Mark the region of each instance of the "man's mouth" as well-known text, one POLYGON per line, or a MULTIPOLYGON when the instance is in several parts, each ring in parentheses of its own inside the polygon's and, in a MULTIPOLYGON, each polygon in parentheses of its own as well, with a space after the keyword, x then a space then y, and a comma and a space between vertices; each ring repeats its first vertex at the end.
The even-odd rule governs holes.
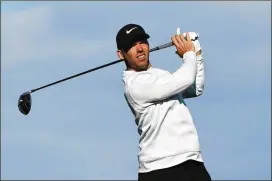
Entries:
POLYGON ((136 57, 137 59, 142 60, 145 58, 145 55, 140 55, 136 57))

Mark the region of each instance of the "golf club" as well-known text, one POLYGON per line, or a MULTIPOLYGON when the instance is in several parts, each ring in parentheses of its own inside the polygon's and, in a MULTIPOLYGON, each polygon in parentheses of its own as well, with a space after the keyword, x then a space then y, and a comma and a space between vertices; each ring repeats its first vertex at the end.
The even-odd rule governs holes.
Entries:
MULTIPOLYGON (((31 93, 32 93, 45 88, 59 83, 65 81, 82 75, 99 69, 115 64, 124 61, 121 59, 114 61, 104 65, 96 67, 78 74, 68 77, 58 81, 54 82, 32 90, 25 92, 19 96, 18 105, 19 110, 22 114, 26 115, 30 112, 32 104, 31 93)), ((171 42, 155 47, 149 50, 151 51, 148 52, 151 52, 173 46, 173 43, 171 42)))

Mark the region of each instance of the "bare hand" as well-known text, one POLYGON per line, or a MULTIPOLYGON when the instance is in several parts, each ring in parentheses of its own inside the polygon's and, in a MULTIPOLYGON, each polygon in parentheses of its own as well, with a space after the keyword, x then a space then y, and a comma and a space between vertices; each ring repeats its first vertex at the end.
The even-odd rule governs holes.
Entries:
POLYGON ((183 57, 184 54, 189 51, 194 51, 195 53, 195 48, 193 44, 189 35, 189 33, 186 33, 186 39, 187 39, 186 41, 182 34, 182 33, 179 35, 175 35, 171 37, 172 41, 175 46, 177 50, 176 54, 177 53, 180 57, 183 57))

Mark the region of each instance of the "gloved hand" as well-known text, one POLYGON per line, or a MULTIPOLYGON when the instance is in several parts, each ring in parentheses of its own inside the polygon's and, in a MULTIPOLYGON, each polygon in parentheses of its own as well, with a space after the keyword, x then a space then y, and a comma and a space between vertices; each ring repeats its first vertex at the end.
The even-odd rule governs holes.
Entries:
MULTIPOLYGON (((200 45, 199 38, 199 34, 194 32, 189 32, 190 37, 194 45, 196 54, 197 54, 197 60, 199 60, 203 58, 203 54, 202 49, 200 45)), ((180 28, 177 28, 177 34, 180 34, 180 28)), ((186 39, 186 33, 187 32, 183 33, 184 38, 186 39)))

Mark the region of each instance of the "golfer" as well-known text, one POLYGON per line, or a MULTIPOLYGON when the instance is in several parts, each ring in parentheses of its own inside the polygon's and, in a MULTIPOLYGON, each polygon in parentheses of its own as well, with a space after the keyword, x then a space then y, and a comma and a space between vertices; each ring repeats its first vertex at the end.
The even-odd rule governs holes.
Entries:
MULTIPOLYGON (((173 73, 167 71, 152 67, 149 58, 149 36, 140 25, 132 24, 127 24, 119 30, 116 37, 117 47, 117 54, 119 58, 124 60, 127 68, 123 73, 124 89, 124 94, 127 102, 131 110, 135 117, 135 122, 138 127, 139 139, 139 146, 140 150, 138 156, 139 163, 138 176, 138 181, 160 181, 193 180, 197 181, 212 180, 204 165, 199 142, 197 131, 190 112, 184 101, 185 98, 190 98, 199 96, 203 93, 204 83, 204 69, 201 49, 198 53, 188 32, 185 39, 182 34, 173 35, 171 39, 175 47, 178 60, 183 61, 182 65, 173 73)), ((162 60, 168 62, 170 60, 162 60)))

